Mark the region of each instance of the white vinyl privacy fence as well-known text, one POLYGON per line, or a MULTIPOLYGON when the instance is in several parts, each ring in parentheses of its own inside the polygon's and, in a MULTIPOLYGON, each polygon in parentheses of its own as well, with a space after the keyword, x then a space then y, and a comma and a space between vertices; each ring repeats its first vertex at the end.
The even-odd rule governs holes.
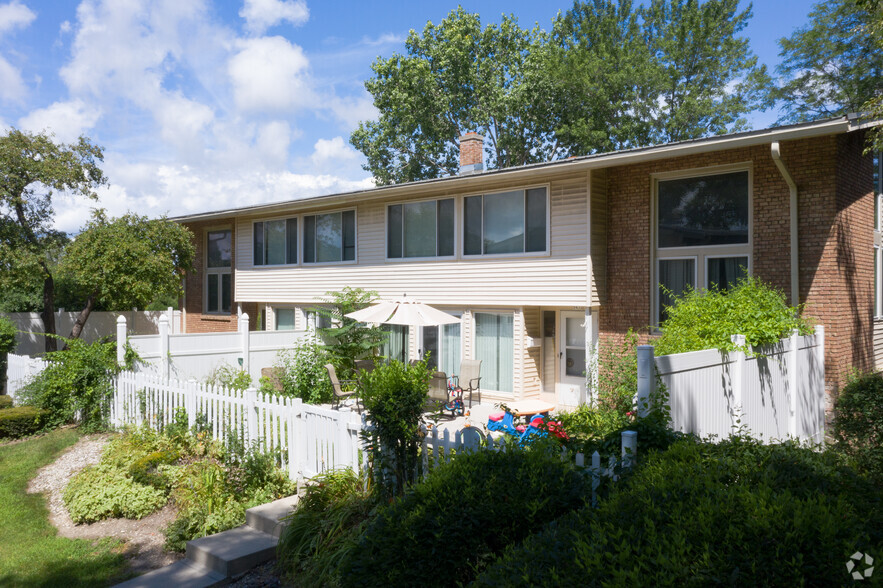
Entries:
MULTIPOLYGON (((673 428, 705 437, 712 435, 724 437, 741 429, 753 437, 767 441, 791 438, 818 443, 824 442, 825 404, 824 327, 816 326, 814 335, 802 336, 795 333, 753 357, 741 352, 722 354, 717 350, 707 350, 673 355, 654 357, 652 346, 640 346, 638 350, 638 400, 639 410, 656 386, 656 375, 668 391, 673 428)), ((744 337, 737 335, 732 339, 739 344, 744 344, 744 337)))
POLYGON ((189 426, 196 424, 198 419, 203 421, 216 439, 225 440, 231 436, 237 437, 250 445, 257 444, 264 450, 277 451, 291 478, 311 477, 324 471, 346 467, 358 468, 360 464, 360 432, 363 424, 361 414, 304 404, 301 400, 260 394, 256 389, 241 391, 209 386, 201 383, 162 379, 145 373, 121 372, 115 382, 115 393, 110 409, 110 419, 113 426, 147 425, 158 430, 173 422, 178 409, 185 410, 189 426))
POLYGON ((250 374, 253 382, 258 383, 262 368, 273 366, 279 351, 292 348, 307 337, 307 331, 249 331, 249 316, 243 313, 239 319, 237 332, 185 334, 173 334, 167 322, 160 318, 158 335, 127 336, 127 324, 123 316, 118 319, 117 328, 118 359, 122 359, 125 349, 123 344, 126 340, 138 355, 147 363, 137 369, 163 378, 192 379, 203 379, 220 366, 227 365, 237 369, 241 368, 250 374))
POLYGON ((7 369, 6 394, 12 397, 17 405, 18 391, 30 381, 35 376, 44 370, 48 362, 43 360, 26 356, 14 354, 8 354, 7 359, 7 369))

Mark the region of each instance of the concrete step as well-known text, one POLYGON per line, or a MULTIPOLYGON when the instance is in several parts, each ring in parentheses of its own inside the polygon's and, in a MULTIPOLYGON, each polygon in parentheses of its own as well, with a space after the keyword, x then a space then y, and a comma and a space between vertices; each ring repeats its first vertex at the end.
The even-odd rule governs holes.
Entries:
POLYGON ((227 577, 235 576, 274 558, 278 538, 246 525, 213 535, 189 541, 186 547, 186 557, 193 562, 227 577))
POLYGON ((246 524, 255 529, 279 538, 284 527, 281 519, 289 515, 293 510, 298 501, 298 496, 295 495, 277 500, 273 502, 246 510, 246 524))
POLYGON ((117 585, 117 588, 208 588, 227 584, 230 580, 224 576, 186 559, 182 559, 172 564, 152 571, 117 585))

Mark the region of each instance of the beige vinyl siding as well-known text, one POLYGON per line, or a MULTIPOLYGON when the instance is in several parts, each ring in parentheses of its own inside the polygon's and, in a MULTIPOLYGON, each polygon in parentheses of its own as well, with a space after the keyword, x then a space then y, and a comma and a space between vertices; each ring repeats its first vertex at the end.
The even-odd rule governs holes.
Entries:
POLYGON ((883 319, 878 318, 874 320, 873 331, 874 369, 879 372, 883 370, 883 319))
POLYGON ((591 202, 590 219, 590 281, 592 305, 607 304, 607 278, 606 274, 607 262, 607 228, 608 224, 607 211, 607 197, 608 189, 606 168, 590 171, 590 198, 591 202))
POLYGON ((524 342, 525 334, 523 309, 518 309, 514 311, 513 330, 513 391, 515 399, 523 399, 525 390, 524 367, 524 342))
POLYGON ((522 309, 524 325, 524 331, 521 345, 515 347, 517 353, 521 353, 523 366, 523 378, 522 397, 527 398, 537 398, 541 395, 540 374, 540 367, 542 360, 542 348, 541 316, 540 309, 535 306, 522 309), (526 342, 527 337, 532 337, 537 345, 536 347, 528 348, 526 342))
MULTIPOLYGON (((274 303, 315 302, 327 292, 350 286, 376 290, 382 298, 395 298, 404 294, 430 304, 514 307, 527 305, 584 306, 588 304, 587 231, 587 174, 581 173, 549 183, 550 254, 501 257, 461 258, 438 260, 386 261, 386 209, 388 204, 408 200, 390 199, 363 202, 356 205, 357 263, 313 264, 294 266, 253 267, 252 242, 253 223, 263 217, 242 218, 237 220, 235 301, 264 301, 274 303)), ((462 248, 462 196, 517 187, 513 185, 489 184, 486 190, 455 194, 439 193, 434 198, 455 197, 457 252, 462 248)), ((333 212, 344 208, 320 210, 313 208, 303 213, 333 212)), ((294 202, 289 216, 300 215, 294 202)), ((298 228, 302 235, 302 221, 298 228)))

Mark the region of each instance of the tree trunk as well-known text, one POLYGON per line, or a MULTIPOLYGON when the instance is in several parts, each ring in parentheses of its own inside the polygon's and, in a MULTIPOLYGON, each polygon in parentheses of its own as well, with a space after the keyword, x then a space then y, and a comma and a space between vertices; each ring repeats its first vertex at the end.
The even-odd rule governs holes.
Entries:
MULTIPOLYGON (((56 331, 54 300, 54 281, 52 276, 47 273, 44 280, 43 297, 43 309, 41 313, 41 317, 43 322, 44 332, 55 336, 56 331)), ((47 336, 45 339, 45 352, 53 352, 57 350, 57 340, 53 337, 47 336)))
POLYGON ((69 339, 78 339, 82 332, 84 326, 87 320, 95 306, 95 295, 94 293, 88 297, 88 298, 85 306, 79 314, 72 328, 69 339))

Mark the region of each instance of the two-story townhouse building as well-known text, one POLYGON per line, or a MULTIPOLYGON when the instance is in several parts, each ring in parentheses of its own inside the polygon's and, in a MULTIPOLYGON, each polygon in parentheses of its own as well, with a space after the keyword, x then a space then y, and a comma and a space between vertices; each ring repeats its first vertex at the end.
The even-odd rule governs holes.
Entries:
POLYGON ((747 272, 775 285, 826 329, 826 363, 829 390, 835 390, 847 368, 873 368, 874 318, 881 304, 875 302, 875 262, 875 210, 873 158, 863 154, 865 134, 860 120, 842 118, 493 171, 481 171, 481 138, 471 133, 461 138, 462 175, 174 218, 193 230, 198 253, 196 267, 186 278, 184 306, 187 332, 235 330, 237 310, 261 317, 263 329, 304 329, 316 318, 310 313, 327 292, 350 286, 377 291, 383 300, 407 296, 462 317, 458 325, 393 330, 387 353, 407 359, 429 352, 442 370, 455 374, 462 358, 482 359, 482 397, 494 401, 536 397, 569 407, 587 399, 586 362, 600 339, 659 324, 666 300, 660 285, 676 292, 713 283, 725 288, 747 272))

